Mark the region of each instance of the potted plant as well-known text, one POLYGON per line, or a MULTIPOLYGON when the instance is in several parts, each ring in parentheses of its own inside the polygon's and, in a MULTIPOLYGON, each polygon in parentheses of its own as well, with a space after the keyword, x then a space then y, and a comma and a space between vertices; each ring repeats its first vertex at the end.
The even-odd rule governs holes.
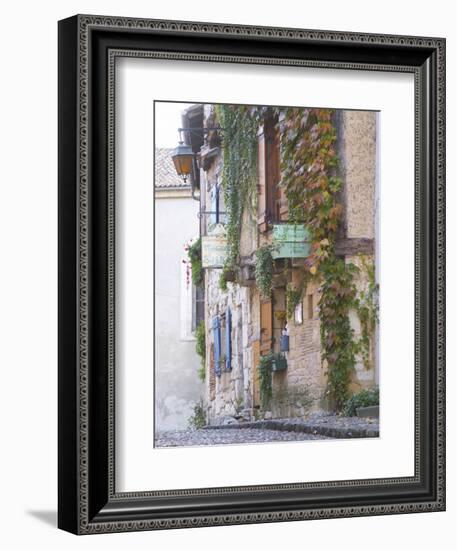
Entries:
POLYGON ((286 369, 287 369, 287 361, 286 356, 280 353, 276 353, 272 355, 271 364, 271 370, 274 372, 282 371, 286 369))

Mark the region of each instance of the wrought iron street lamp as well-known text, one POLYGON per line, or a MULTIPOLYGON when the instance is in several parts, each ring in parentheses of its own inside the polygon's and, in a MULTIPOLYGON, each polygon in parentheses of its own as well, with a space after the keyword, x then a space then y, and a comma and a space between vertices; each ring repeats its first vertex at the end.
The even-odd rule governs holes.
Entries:
POLYGON ((177 173, 186 183, 188 178, 192 175, 195 155, 190 146, 185 144, 182 138, 182 132, 187 132, 199 136, 205 136, 210 132, 219 132, 223 130, 221 127, 202 127, 198 128, 178 128, 180 140, 172 155, 172 159, 177 173))
POLYGON ((194 154, 190 146, 186 145, 181 140, 178 145, 175 149, 172 155, 172 159, 177 173, 183 180, 186 183, 188 178, 191 175, 193 167, 194 154))

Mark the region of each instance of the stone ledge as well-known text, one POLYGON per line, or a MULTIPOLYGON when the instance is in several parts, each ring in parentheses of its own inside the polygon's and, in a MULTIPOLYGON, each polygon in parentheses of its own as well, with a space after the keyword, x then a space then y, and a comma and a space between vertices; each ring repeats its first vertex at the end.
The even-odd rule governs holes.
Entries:
POLYGON ((326 424, 302 421, 290 420, 261 420, 250 422, 244 422, 222 425, 212 425, 203 427, 202 429, 244 429, 248 428, 276 430, 279 431, 292 431, 334 438, 343 439, 379 437, 379 425, 350 426, 324 425, 326 424))
POLYGON ((367 406, 365 407, 358 407, 356 410, 357 416, 360 418, 372 417, 373 418, 379 418, 379 406, 367 406))

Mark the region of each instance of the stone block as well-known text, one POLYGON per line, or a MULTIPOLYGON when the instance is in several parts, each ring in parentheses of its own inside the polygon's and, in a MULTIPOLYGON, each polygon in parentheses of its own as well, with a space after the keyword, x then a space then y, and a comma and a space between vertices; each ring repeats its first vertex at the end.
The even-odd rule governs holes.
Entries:
POLYGON ((364 418, 369 417, 379 418, 379 406, 369 406, 367 407, 360 407, 356 409, 357 416, 360 417, 364 418))

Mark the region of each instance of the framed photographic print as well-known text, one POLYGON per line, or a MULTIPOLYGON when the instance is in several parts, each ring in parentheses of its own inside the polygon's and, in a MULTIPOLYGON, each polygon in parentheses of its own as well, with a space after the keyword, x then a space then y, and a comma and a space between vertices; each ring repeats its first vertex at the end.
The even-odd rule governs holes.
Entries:
POLYGON ((444 322, 445 39, 78 15, 59 22, 59 528, 81 534, 445 510, 444 322))

